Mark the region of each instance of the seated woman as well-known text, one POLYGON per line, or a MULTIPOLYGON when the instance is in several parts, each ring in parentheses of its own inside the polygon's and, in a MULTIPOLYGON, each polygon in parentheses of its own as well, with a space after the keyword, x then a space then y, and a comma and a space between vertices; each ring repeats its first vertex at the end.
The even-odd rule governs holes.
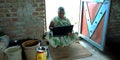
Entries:
POLYGON ((56 37, 52 37, 54 36, 50 35, 50 32, 53 32, 51 31, 53 28, 54 27, 64 26, 71 25, 70 21, 69 20, 69 19, 64 16, 65 12, 63 7, 59 7, 58 10, 58 16, 54 17, 52 21, 50 23, 49 27, 50 31, 46 36, 45 38, 49 41, 50 45, 54 46, 52 47, 63 46, 68 46, 72 43, 77 39, 77 32, 76 34, 72 33, 68 33, 68 35, 64 36, 56 37))

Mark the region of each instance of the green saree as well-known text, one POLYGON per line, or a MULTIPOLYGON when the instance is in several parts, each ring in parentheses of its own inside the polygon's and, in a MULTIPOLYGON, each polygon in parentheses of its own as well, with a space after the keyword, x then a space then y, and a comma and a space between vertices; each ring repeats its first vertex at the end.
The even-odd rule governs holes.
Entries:
MULTIPOLYGON (((54 37, 50 35, 52 32, 52 31, 48 32, 47 33, 47 34, 45 38, 47 39, 51 46, 55 47, 60 46, 64 46, 62 47, 67 46, 74 42, 77 38, 77 33, 75 33, 72 35, 63 36, 59 37, 54 37)), ((51 21, 54 22, 54 27, 63 26, 71 25, 70 21, 68 21, 70 20, 66 18, 62 19, 58 17, 56 17, 51 21)))

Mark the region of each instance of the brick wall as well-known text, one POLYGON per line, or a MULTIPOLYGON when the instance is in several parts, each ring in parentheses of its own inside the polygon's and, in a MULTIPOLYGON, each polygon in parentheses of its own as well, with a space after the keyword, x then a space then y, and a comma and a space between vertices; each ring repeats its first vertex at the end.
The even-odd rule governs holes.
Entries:
POLYGON ((9 36, 10 36, 10 39, 23 39, 30 38, 41 39, 41 37, 44 32, 44 27, 45 23, 44 25, 45 19, 45 0, 0 0, 0 31, 2 31, 9 36))
MULTIPOLYGON (((119 5, 120 0, 112 0, 111 9, 110 14, 110 18, 108 24, 107 37, 107 39, 117 40, 120 40, 120 3, 119 5)), ((119 41, 119 42, 120 42, 120 41, 119 41)))

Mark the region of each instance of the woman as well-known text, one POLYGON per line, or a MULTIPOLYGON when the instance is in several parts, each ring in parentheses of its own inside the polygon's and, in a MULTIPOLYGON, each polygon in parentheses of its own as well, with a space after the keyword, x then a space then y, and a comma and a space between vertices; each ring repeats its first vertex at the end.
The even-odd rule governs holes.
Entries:
MULTIPOLYGON (((71 44, 73 41, 74 43, 74 41, 77 37, 77 35, 72 33, 70 33, 66 36, 56 37, 51 36, 53 35, 47 34, 46 38, 53 47, 62 46, 67 46, 71 44)), ((58 10, 58 16, 54 17, 52 21, 51 21, 49 26, 50 32, 53 28, 54 27, 64 26, 71 25, 70 21, 69 20, 69 19, 64 16, 65 14, 64 8, 63 7, 59 7, 58 10)))

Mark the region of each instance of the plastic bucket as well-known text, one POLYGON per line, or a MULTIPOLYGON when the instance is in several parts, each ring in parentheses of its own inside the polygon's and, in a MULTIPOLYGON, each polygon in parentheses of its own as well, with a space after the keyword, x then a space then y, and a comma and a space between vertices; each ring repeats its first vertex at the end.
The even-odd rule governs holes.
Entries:
POLYGON ((6 51, 4 51, 7 56, 7 60, 22 60, 22 58, 21 54, 22 50, 21 50, 20 46, 14 46, 10 47, 6 49, 4 50, 6 51))
POLYGON ((23 49, 25 54, 26 60, 36 60, 36 48, 40 46, 40 44, 38 40, 29 40, 22 43, 22 45, 23 49))
POLYGON ((6 35, 4 35, 0 37, 0 41, 5 43, 5 44, 8 48, 9 41, 9 37, 6 35))
POLYGON ((4 51, 6 47, 5 43, 4 42, 0 42, 0 60, 5 60, 5 56, 4 51))

